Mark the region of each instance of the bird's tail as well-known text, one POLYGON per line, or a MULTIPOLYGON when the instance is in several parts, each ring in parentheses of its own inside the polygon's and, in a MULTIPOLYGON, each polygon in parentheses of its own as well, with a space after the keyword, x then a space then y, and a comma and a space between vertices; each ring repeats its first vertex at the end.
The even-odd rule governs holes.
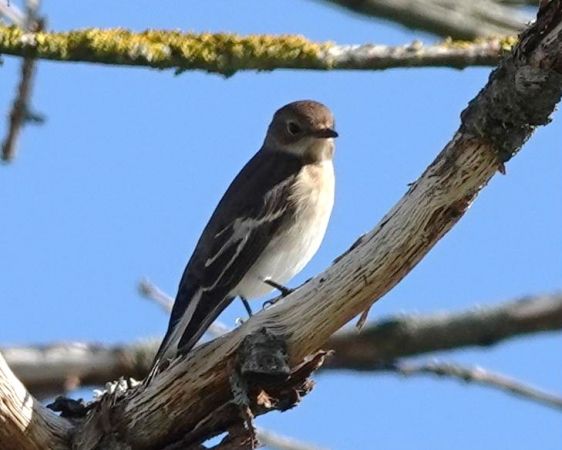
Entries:
POLYGON ((146 386, 159 371, 162 364, 167 360, 181 354, 187 354, 196 344, 212 323, 218 316, 231 302, 233 297, 210 292, 200 288, 191 288, 185 289, 182 282, 175 300, 166 334, 156 354, 150 371, 144 382, 146 386))

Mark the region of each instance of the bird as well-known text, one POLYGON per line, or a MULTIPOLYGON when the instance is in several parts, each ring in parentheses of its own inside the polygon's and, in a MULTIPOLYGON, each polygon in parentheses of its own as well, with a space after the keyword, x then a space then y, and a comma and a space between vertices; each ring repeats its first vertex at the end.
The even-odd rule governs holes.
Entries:
POLYGON ((181 277, 166 333, 156 354, 147 381, 155 375, 164 361, 189 352, 221 312, 237 297, 241 298, 250 315, 249 299, 259 298, 278 288, 283 294, 289 292, 283 285, 304 268, 317 251, 324 237, 334 203, 335 178, 333 164, 334 138, 338 137, 332 112, 322 103, 311 100, 301 100, 287 104, 276 111, 267 130, 262 146, 236 176, 221 199, 201 235, 181 277))

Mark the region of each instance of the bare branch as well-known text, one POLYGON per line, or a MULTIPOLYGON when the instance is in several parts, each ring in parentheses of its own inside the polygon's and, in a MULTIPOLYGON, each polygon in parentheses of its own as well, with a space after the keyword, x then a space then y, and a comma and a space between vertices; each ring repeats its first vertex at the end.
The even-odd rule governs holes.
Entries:
POLYGON ((25 17, 23 13, 17 6, 12 3, 4 2, 0 2, 0 18, 3 17, 7 19, 13 24, 23 29, 25 25, 25 17))
MULTIPOLYGON (((398 358, 445 350, 454 350, 472 346, 487 346, 527 334, 562 330, 562 293, 547 295, 533 296, 492 306, 475 307, 467 311, 434 313, 425 315, 415 314, 400 315, 379 320, 366 327, 362 332, 350 331, 335 333, 324 346, 335 351, 321 370, 349 370, 370 371, 377 370, 381 364, 394 361, 398 358)), ((114 346, 76 342, 24 347, 6 347, 1 349, 11 368, 33 394, 40 397, 53 396, 66 391, 68 387, 102 385, 106 382, 121 377, 144 378, 158 345, 157 340, 146 340, 141 342, 114 346)), ((145 280, 142 284, 166 297, 164 292, 145 280)), ((225 325, 219 325, 216 335, 221 335, 228 330, 225 325)))
POLYGON ((49 411, 33 398, 27 391, 21 382, 17 379, 8 366, 0 353, 0 443, 10 443, 10 448, 21 450, 34 450, 68 448, 69 439, 70 423, 49 411))
POLYGON ((8 347, 0 349, 13 371, 33 395, 42 398, 63 393, 72 388, 80 386, 100 386, 109 381, 118 379, 122 376, 139 379, 144 378, 158 346, 157 340, 151 340, 124 346, 107 346, 96 344, 75 342, 25 347, 8 347))
POLYGON ((17 140, 19 135, 28 115, 28 105, 31 94, 36 63, 36 60, 30 57, 25 57, 22 63, 21 72, 21 78, 13 104, 9 116, 8 132, 1 146, 1 159, 5 162, 11 161, 14 157, 16 152, 17 140))
MULTIPOLYGON (((5 162, 9 162, 14 158, 16 151, 18 137, 23 126, 29 121, 30 111, 29 103, 31 96, 34 75, 36 67, 36 62, 35 58, 25 53, 21 69, 21 78, 9 117, 8 131, 5 139, 2 144, 0 153, 1 159, 5 162)), ((35 0, 28 0, 26 3, 26 13, 24 17, 19 16, 21 14, 14 6, 6 5, 2 12, 7 14, 12 13, 11 17, 19 26, 23 26, 27 32, 42 30, 42 20, 38 19, 37 12, 39 5, 39 1, 35 0)))
POLYGON ((417 42, 405 46, 393 47, 378 45, 338 45, 330 43, 316 43, 299 36, 281 36, 257 35, 244 37, 231 34, 201 34, 151 30, 140 33, 135 33, 121 29, 102 30, 98 29, 80 30, 58 33, 52 32, 26 33, 19 28, 0 26, 0 54, 20 56, 31 55, 40 59, 60 61, 88 62, 124 66, 142 66, 160 69, 174 69, 178 72, 189 70, 200 70, 227 75, 243 70, 303 69, 312 70, 379 70, 401 67, 443 67, 464 68, 470 66, 491 66, 498 62, 505 50, 509 50, 514 43, 514 39, 487 39, 472 43, 446 41, 436 45, 425 46, 417 42))
POLYGON ((472 0, 468 1, 448 0, 324 0, 324 3, 334 4, 359 14, 389 20, 410 28, 424 31, 441 36, 469 40, 481 37, 513 35, 521 31, 531 18, 515 8, 488 0, 472 0))
POLYGON ((531 296, 497 305, 476 307, 466 311, 452 313, 446 312, 421 315, 408 314, 381 320, 365 328, 362 332, 350 331, 335 334, 329 341, 329 348, 335 351, 334 355, 329 359, 323 369, 348 369, 366 371, 374 370, 379 364, 403 357, 438 351, 457 349, 473 346, 490 346, 506 339, 544 331, 562 331, 562 292, 549 295, 531 296))
POLYGON ((144 278, 139 281, 138 286, 138 291, 141 296, 148 299, 153 301, 163 309, 166 313, 170 313, 172 309, 174 301, 173 297, 172 297, 163 291, 157 286, 154 284, 147 278, 144 278))
POLYGON ((495 373, 480 367, 467 367, 454 363, 450 363, 437 361, 421 362, 408 362, 398 361, 398 362, 381 365, 380 370, 385 371, 395 372, 405 376, 420 375, 432 375, 443 377, 455 378, 468 383, 476 383, 485 386, 501 390, 511 394, 514 394, 524 399, 540 403, 544 405, 555 409, 562 410, 562 396, 547 392, 522 382, 498 373, 495 373))

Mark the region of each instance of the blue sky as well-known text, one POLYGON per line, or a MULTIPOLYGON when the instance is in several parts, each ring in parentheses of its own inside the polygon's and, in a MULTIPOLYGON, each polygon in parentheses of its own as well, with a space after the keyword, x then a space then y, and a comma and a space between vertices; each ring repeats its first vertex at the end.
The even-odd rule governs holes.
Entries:
MULTIPOLYGON (((282 70, 269 73, 240 73, 230 78, 189 72, 180 76, 146 69, 40 62, 32 105, 48 117, 44 126, 25 128, 14 164, 0 168, 0 295, 2 307, 1 344, 42 343, 65 340, 89 340, 114 344, 163 334, 168 318, 154 305, 138 297, 135 284, 144 275, 172 294, 200 232, 227 185, 249 157, 259 148, 273 111, 291 100, 310 98, 325 102, 335 113, 339 134, 336 157, 337 190, 335 210, 322 248, 308 267, 293 281, 295 285, 322 270, 360 234, 372 228, 444 146, 458 126, 460 112, 486 82, 490 69, 408 69, 379 72, 314 72, 282 70)), ((496 176, 461 221, 406 278, 371 310, 370 319, 403 312, 453 310, 561 289, 562 245, 562 123, 557 113, 551 126, 538 130, 520 154, 507 165, 507 176, 496 176)), ((546 408, 482 388, 441 380, 348 373, 319 374, 317 388, 293 411, 261 417, 258 424, 334 449, 406 449, 560 449, 562 416, 546 408)), ((430 43, 434 38, 379 21, 363 19, 312 1, 114 2, 61 0, 44 4, 50 28, 62 30, 89 26, 172 29, 250 33, 299 33, 315 40, 329 40, 341 43, 407 43, 416 38, 430 43)), ((442 359, 487 367, 562 393, 562 340, 559 333, 514 340, 488 350, 475 349, 440 355, 442 359)), ((7 112, 18 80, 19 60, 5 56, 0 72, 0 107, 7 112)), ((238 301, 221 318, 229 326, 244 312, 238 301)), ((5 134, 5 121, 0 121, 0 136, 5 134)))

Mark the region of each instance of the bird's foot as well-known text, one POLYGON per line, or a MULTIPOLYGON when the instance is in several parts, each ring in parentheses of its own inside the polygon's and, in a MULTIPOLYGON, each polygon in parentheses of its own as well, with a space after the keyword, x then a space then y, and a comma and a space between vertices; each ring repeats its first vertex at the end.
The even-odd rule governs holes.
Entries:
POLYGON ((262 309, 266 309, 272 306, 276 303, 281 299, 283 298, 283 295, 282 295, 275 298, 265 301, 262 305, 262 309))
MULTIPOLYGON (((281 298, 285 297, 290 294, 295 290, 291 288, 288 288, 270 279, 265 279, 264 282, 274 288, 278 290, 281 294, 281 298)), ((268 303, 272 304, 276 301, 276 299, 263 303, 268 303)))

